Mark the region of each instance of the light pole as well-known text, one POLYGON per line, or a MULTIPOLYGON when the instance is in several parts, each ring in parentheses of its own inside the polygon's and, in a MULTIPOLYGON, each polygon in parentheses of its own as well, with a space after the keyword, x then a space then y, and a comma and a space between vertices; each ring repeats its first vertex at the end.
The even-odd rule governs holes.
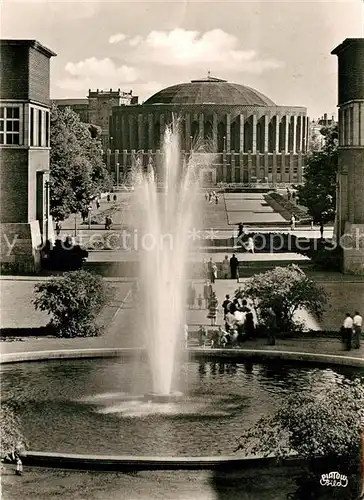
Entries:
POLYGON ((223 151, 226 151, 226 136, 224 136, 223 139, 223 151))
POLYGON ((192 152, 192 145, 193 137, 191 134, 190 139, 190 149, 192 152))

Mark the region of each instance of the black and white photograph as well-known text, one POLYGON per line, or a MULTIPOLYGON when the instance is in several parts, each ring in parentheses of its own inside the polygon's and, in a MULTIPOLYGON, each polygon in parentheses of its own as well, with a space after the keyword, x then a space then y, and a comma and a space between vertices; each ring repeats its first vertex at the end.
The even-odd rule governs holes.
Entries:
POLYGON ((317 500, 364 500, 364 84, 364 0, 2 0, 0 24, 0 482, 2 500, 317 500))

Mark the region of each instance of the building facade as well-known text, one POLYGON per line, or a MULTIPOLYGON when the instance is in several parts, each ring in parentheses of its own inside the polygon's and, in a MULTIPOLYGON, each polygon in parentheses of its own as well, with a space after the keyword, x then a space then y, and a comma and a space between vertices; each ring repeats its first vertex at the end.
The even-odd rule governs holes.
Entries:
POLYGON ((337 201, 337 215, 336 232, 337 236, 342 238, 342 245, 344 249, 344 271, 350 273, 364 274, 364 138, 364 37, 355 39, 347 39, 331 52, 338 57, 338 95, 339 117, 339 147, 337 201))
POLYGON ((61 109, 69 107, 78 114, 82 122, 99 126, 101 129, 101 140, 105 151, 112 147, 113 138, 109 133, 110 126, 109 122, 113 107, 130 106, 138 103, 138 97, 133 95, 131 90, 128 92, 121 91, 120 89, 99 90, 93 91, 90 88, 87 99, 55 99, 51 101, 61 109))
POLYGON ((48 239, 52 229, 49 212, 50 94, 50 57, 57 55, 35 40, 0 40, 1 61, 0 68, 0 190, 1 253, 0 260, 2 265, 31 270, 39 265, 39 247, 44 239, 48 239))
POLYGON ((305 156, 308 144, 308 129, 309 123, 306 113, 306 108, 277 106, 273 101, 254 89, 208 76, 207 78, 173 86, 156 93, 141 105, 113 108, 110 123, 110 135, 113 139, 112 146, 108 152, 108 161, 111 169, 120 171, 120 175, 132 167, 137 154, 143 153, 145 164, 151 160, 155 162, 157 171, 163 155, 162 146, 165 127, 177 119, 179 132, 182 159, 189 156, 191 149, 211 155, 211 167, 204 171, 204 181, 214 184, 218 182, 237 183, 265 182, 274 183, 301 183, 305 156))

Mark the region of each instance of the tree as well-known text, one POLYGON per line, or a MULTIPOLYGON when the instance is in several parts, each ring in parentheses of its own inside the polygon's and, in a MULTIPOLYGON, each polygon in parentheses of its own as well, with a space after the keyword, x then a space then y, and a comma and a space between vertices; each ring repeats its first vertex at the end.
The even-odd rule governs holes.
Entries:
POLYGON ((313 281, 307 277, 299 267, 295 265, 291 265, 287 267, 277 267, 269 271, 255 275, 246 281, 243 287, 238 289, 234 294, 239 298, 248 298, 252 300, 259 322, 264 324, 264 311, 272 308, 276 315, 277 326, 277 330, 283 333, 287 333, 296 330, 303 325, 297 324, 294 319, 294 315, 297 310, 301 308, 306 310, 319 319, 322 317, 327 301, 327 295, 325 291, 313 281))
POLYGON ((111 188, 111 180, 103 161, 101 144, 98 128, 82 123, 78 115, 68 107, 63 111, 52 105, 51 114, 50 142, 51 146, 50 159, 50 208, 52 216, 58 220, 63 220, 71 214, 84 210, 95 195, 111 188))
POLYGON ((325 138, 324 146, 321 150, 312 152, 307 159, 307 163, 304 170, 304 185, 298 187, 298 203, 307 207, 310 214, 315 222, 323 223, 335 220, 336 202, 336 182, 338 167, 338 127, 336 126, 324 127, 321 131, 325 138))
POLYGON ((48 281, 36 284, 35 291, 37 298, 33 301, 35 308, 46 312, 52 316, 50 325, 59 337, 94 336, 100 334, 100 328, 96 323, 97 315, 112 297, 112 289, 106 286, 101 276, 95 275, 85 271, 81 270, 66 273, 60 278, 53 278, 48 281))
POLYGON ((23 453, 26 446, 26 441, 20 430, 20 421, 10 404, 2 403, 0 409, 0 454, 1 458, 17 453, 23 453))
MULTIPOLYGON (((360 444, 362 428, 362 419, 364 412, 364 386, 361 380, 350 381, 345 379, 329 386, 319 393, 310 391, 298 392, 293 393, 284 399, 276 413, 260 418, 257 423, 240 436, 238 448, 248 454, 268 456, 273 454, 277 459, 287 458, 293 454, 306 460, 308 468, 305 475, 299 479, 295 498, 310 499, 320 498, 320 474, 338 470, 341 474, 352 474, 348 489, 346 498, 358 498, 357 494, 360 456, 360 444)), ((329 498, 335 498, 333 494, 334 488, 329 488, 329 498)))

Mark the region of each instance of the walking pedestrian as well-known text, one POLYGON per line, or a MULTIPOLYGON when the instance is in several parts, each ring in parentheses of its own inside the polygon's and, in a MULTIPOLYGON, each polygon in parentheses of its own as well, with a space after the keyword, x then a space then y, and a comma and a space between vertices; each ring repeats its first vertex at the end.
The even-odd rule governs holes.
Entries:
POLYGON ((222 260, 222 265, 221 269, 222 271, 222 275, 223 279, 228 279, 229 276, 230 264, 229 260, 228 255, 225 255, 225 257, 223 261, 222 260))
POLYGON ((217 267, 215 262, 214 262, 211 257, 210 260, 208 264, 209 274, 209 278, 212 284, 215 283, 215 279, 217 278, 217 267))
POLYGON ((351 313, 346 313, 346 317, 345 318, 342 326, 343 332, 343 339, 344 345, 346 350, 349 351, 351 350, 352 339, 353 327, 353 320, 350 314, 351 313))
POLYGON ((246 244, 246 248, 247 252, 251 252, 253 255, 255 252, 254 241, 253 237, 249 236, 246 244))
POLYGON ((360 347, 361 332, 363 319, 359 312, 357 311, 356 310, 353 319, 353 345, 354 349, 359 349, 360 347))
POLYGON ((56 231, 57 238, 60 235, 62 226, 61 227, 61 223, 60 221, 56 221, 55 227, 56 231))
POLYGON ((274 346, 275 344, 275 339, 277 327, 277 317, 275 312, 271 306, 264 311, 263 315, 265 318, 265 322, 267 330, 267 341, 268 345, 274 346))
POLYGON ((16 475, 21 476, 23 472, 23 467, 22 462, 19 456, 17 456, 16 461, 16 475))
POLYGON ((230 264, 231 278, 234 279, 239 279, 239 277, 237 274, 239 262, 234 253, 230 259, 230 264))

